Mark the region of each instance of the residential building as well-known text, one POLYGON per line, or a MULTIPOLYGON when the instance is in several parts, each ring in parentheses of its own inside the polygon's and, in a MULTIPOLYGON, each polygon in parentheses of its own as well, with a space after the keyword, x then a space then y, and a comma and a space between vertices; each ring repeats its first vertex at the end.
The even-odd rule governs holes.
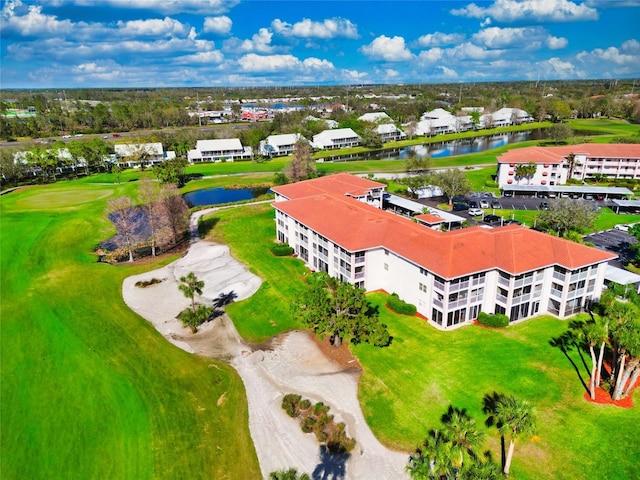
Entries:
POLYGON ((640 144, 581 144, 553 147, 528 147, 510 150, 497 157, 498 166, 497 179, 499 185, 503 188, 510 185, 556 185, 565 184, 569 178, 578 180, 582 180, 599 176, 620 179, 640 179, 640 144), (520 178, 516 176, 516 165, 533 163, 537 165, 536 172, 528 178, 520 178))
MULTIPOLYGON (((289 243, 310 269, 321 271, 369 291, 382 290, 396 293, 405 301, 416 305, 418 311, 436 328, 447 329, 466 324, 477 318, 479 312, 504 313, 514 322, 544 313, 564 318, 580 311, 601 294, 607 262, 617 257, 609 253, 516 225, 488 229, 475 227, 445 232, 437 231, 371 205, 371 200, 383 194, 386 185, 347 174, 338 174, 288 185, 273 187, 277 198, 274 204, 277 240, 289 243)), ((423 220, 428 224, 438 220, 430 217, 423 220)))
POLYGON ((379 135, 382 142, 397 141, 405 139, 407 137, 406 133, 401 130, 391 123, 387 124, 381 124, 376 127, 376 133, 379 135))
POLYGON ((299 132, 294 134, 290 134, 270 135, 264 140, 260 142, 259 150, 262 155, 271 157, 272 156, 277 156, 290 155, 294 150, 295 144, 300 140, 307 141, 299 132))
POLYGON ((532 117, 525 111, 521 109, 505 107, 493 112, 481 115, 480 122, 483 128, 492 128, 508 126, 524 123, 529 123, 533 121, 532 117))
POLYGON ((238 138, 232 138, 230 139, 198 140, 196 144, 196 148, 188 152, 188 159, 190 163, 205 162, 235 161, 236 160, 249 160, 253 158, 253 153, 251 147, 244 147, 238 138))
POLYGON ((320 149, 336 149, 356 146, 360 144, 360 137, 350 128, 343 128, 341 129, 325 130, 318 134, 313 136, 312 147, 320 149))
POLYGON ((162 143, 158 142, 153 143, 133 144, 115 144, 114 148, 118 164, 132 168, 138 168, 142 166, 151 166, 159 164, 166 160, 175 158, 175 151, 170 151, 164 152, 162 143))
POLYGON ((361 121, 373 123, 388 123, 392 122, 391 117, 385 112, 371 112, 361 115, 357 120, 361 121))

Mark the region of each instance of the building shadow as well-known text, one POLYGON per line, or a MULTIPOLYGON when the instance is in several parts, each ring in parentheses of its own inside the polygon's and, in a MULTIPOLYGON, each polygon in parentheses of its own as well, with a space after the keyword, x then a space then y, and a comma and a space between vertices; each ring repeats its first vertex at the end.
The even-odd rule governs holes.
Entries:
POLYGON ((320 448, 320 461, 312 473, 312 480, 344 480, 346 477, 346 464, 351 455, 348 453, 332 453, 324 444, 320 448))

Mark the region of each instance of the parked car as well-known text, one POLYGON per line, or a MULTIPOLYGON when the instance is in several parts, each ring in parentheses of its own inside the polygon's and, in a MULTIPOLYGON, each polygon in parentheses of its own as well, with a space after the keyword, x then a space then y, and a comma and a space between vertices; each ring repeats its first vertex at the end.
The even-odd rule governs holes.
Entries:
POLYGON ((625 232, 628 232, 630 228, 630 225, 624 224, 616 224, 614 227, 614 229, 625 232))
POLYGON ((71 135, 67 134, 68 135, 63 135, 62 138, 65 139, 70 139, 71 137, 71 135))
POLYGON ((539 209, 542 210, 549 210, 549 204, 546 202, 541 202, 539 205, 539 209))
POLYGON ((483 215, 484 211, 479 208, 470 208, 468 212, 469 215, 472 216, 479 216, 483 215))
POLYGON ((472 201, 468 202, 469 209, 474 208, 476 209, 479 208, 479 205, 477 201, 472 201))
POLYGON ((469 206, 465 203, 454 203, 453 206, 453 211, 459 211, 468 210, 469 206))
POLYGON ((594 200, 594 196, 590 194, 586 194, 588 195, 585 195, 585 200, 589 200, 592 201, 594 200))
POLYGON ((505 191, 503 194, 504 197, 512 197, 514 196, 514 192, 512 191, 505 191))
POLYGON ((481 200, 479 203, 480 208, 490 208, 490 204, 489 201, 485 200, 481 200))
POLYGON ((486 223, 493 223, 500 222, 502 218, 496 215, 490 214, 484 216, 483 221, 486 223))
POLYGON ((578 193, 574 193, 570 194, 570 196, 572 199, 577 199, 581 198, 581 195, 578 193))
POLYGON ((75 137, 82 137, 83 135, 82 133, 79 133, 75 134, 75 137))
POLYGON ((121 135, 117 133, 113 133, 112 136, 112 137, 117 138, 119 138, 121 135))
POLYGON ((502 207, 501 203, 497 201, 493 201, 492 203, 491 201, 491 208, 496 209, 501 209, 502 207))
POLYGON ((508 225, 512 224, 517 225, 521 225, 521 222, 514 219, 509 219, 505 221, 504 220, 504 225, 508 225))

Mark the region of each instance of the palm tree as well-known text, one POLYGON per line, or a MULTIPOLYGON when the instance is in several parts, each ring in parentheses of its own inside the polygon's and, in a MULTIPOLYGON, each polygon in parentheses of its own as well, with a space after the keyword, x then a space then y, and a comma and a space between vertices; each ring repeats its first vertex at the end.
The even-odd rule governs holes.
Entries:
POLYGON ((602 358, 604 354, 604 347, 609 335, 608 320, 606 317, 593 316, 593 320, 585 323, 581 322, 577 322, 570 327, 575 330, 578 337, 585 342, 589 349, 592 362, 589 390, 591 399, 595 400, 595 386, 599 386, 600 382, 600 373, 602 366, 602 358), (595 349, 599 345, 599 355, 597 355, 595 349))
POLYGON ((494 416, 496 425, 502 438, 509 437, 509 446, 507 455, 503 460, 503 473, 508 476, 514 449, 516 439, 523 435, 532 435, 535 431, 535 418, 532 407, 527 401, 521 400, 512 395, 498 395, 496 399, 494 416))
POLYGON ((465 409, 458 409, 450 406, 447 412, 442 419, 445 426, 445 434, 451 444, 451 462, 459 472, 462 467, 466 459, 476 459, 478 450, 484 443, 484 435, 476 428, 476 422, 467 413, 465 409))
POLYGON ((309 475, 305 473, 301 474, 298 474, 297 470, 292 468, 288 470, 281 470, 269 473, 269 480, 310 480, 309 475))
POLYGON ((445 479, 453 478, 455 469, 451 461, 451 443, 447 437, 441 432, 437 430, 430 430, 428 435, 422 446, 417 449, 415 453, 410 456, 409 463, 406 468, 412 479, 418 480, 445 479))
POLYGON ((180 279, 181 284, 179 286, 180 291, 184 294, 184 296, 191 299, 191 305, 193 314, 195 314, 196 309, 195 304, 195 294, 201 295, 204 285, 204 281, 200 281, 193 272, 191 272, 185 276, 182 276, 180 279))

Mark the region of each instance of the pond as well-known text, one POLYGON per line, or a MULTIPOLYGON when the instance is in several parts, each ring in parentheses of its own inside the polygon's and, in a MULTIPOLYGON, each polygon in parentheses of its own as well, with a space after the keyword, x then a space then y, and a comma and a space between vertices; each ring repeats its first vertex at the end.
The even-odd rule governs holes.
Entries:
POLYGON ((253 199, 265 194, 270 190, 266 187, 260 188, 225 189, 220 187, 204 189, 191 192, 184 195, 185 200, 190 207, 215 205, 231 203, 253 199))
MULTIPOLYGON (((427 144, 417 145, 401 148, 370 152, 354 155, 347 155, 325 158, 324 161, 345 161, 366 159, 370 160, 383 159, 404 159, 411 156, 424 158, 428 156, 435 158, 479 152, 500 147, 509 144, 523 142, 529 140, 539 140, 547 138, 544 128, 524 131, 499 134, 427 144)), ((588 134, 586 131, 579 134, 588 134)))

